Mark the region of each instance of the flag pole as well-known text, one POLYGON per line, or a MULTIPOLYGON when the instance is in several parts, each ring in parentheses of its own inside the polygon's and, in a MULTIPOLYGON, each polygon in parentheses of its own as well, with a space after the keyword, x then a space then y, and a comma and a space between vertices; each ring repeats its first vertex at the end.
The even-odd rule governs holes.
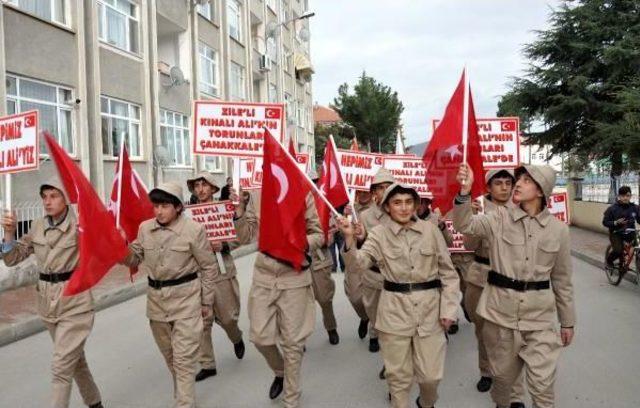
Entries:
POLYGON ((118 179, 119 177, 118 184, 117 197, 116 210, 117 208, 116 215, 116 228, 119 229, 121 228, 120 224, 121 204, 121 199, 123 184, 123 164, 125 144, 124 141, 124 136, 122 134, 120 144, 119 158, 118 169, 118 179))
MULTIPOLYGON (((315 184, 309 177, 297 164, 296 160, 292 157, 287 148, 285 148, 278 142, 282 148, 286 155, 292 162, 295 166, 294 167, 302 174, 304 178, 309 184, 312 188, 328 206, 335 216, 341 216, 328 200, 322 193, 315 184)), ((266 128, 262 128, 265 130, 265 136, 268 135, 275 138, 266 128)))
POLYGON ((464 78, 464 92, 463 115, 463 127, 462 132, 463 154, 463 163, 467 165, 467 150, 468 136, 469 96, 469 84, 467 72, 465 67, 463 72, 464 78))
MULTIPOLYGON (((350 194, 348 189, 344 175, 338 167, 338 171, 340 175, 343 187, 347 196, 349 199, 349 204, 352 209, 352 214, 355 222, 359 222, 358 221, 354 205, 354 200, 355 194, 350 194)), ((329 135, 329 140, 335 156, 336 160, 338 159, 337 153, 337 146, 334 139, 332 134, 329 135)))

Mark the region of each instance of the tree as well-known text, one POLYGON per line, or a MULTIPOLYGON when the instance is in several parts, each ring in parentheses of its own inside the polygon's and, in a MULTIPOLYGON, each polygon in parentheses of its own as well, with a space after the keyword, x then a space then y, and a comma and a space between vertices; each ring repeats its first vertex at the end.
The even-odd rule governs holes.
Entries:
POLYGON ((564 0, 559 8, 551 11, 549 30, 537 31, 537 39, 532 43, 524 46, 524 55, 531 61, 525 75, 512 79, 509 90, 499 101, 499 114, 520 115, 527 127, 534 121, 542 121, 544 130, 527 132, 530 143, 551 146, 554 154, 566 152, 591 161, 602 159, 609 161, 613 180, 625 170, 637 169, 640 156, 640 27, 640 2, 633 0, 564 0))
POLYGON ((404 109, 403 105, 398 96, 391 88, 380 83, 373 78, 368 76, 364 71, 353 89, 354 93, 350 94, 348 84, 341 85, 338 90, 338 96, 334 100, 334 108, 345 122, 353 127, 359 144, 364 147, 369 145, 372 151, 390 153, 394 152, 396 134, 400 124, 400 117, 404 109))
POLYGON ((314 127, 315 153, 316 165, 320 165, 323 161, 325 147, 330 135, 333 135, 334 139, 338 148, 344 149, 348 149, 355 134, 353 127, 339 122, 329 125, 316 124, 314 127))

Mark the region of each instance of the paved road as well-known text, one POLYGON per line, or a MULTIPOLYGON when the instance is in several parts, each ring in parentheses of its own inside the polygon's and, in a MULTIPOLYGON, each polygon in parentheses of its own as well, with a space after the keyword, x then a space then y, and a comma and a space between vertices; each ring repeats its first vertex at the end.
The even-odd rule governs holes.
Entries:
MULTIPOLYGON (((601 271, 574 258, 579 324, 575 344, 562 355, 557 385, 557 406, 564 408, 612 407, 621 408, 640 407, 639 381, 640 353, 640 288, 626 282, 617 288, 608 285, 601 271)), ((108 408, 132 408, 169 407, 171 394, 170 377, 153 340, 144 315, 145 297, 140 297, 98 313, 94 330, 87 344, 88 359, 108 408)), ((330 346, 318 315, 317 330, 309 340, 303 366, 303 407, 317 408, 368 407, 387 407, 385 383, 376 378, 381 365, 380 355, 367 352, 367 343, 358 339, 356 333, 357 320, 342 290, 342 274, 337 274, 338 287, 335 305, 341 339, 339 346, 330 346)), ((197 384, 198 407, 215 408, 280 407, 279 403, 269 401, 266 395, 272 376, 261 356, 249 344, 245 360, 239 361, 234 357, 231 345, 218 327, 214 335, 219 375, 197 384)), ((0 407, 46 407, 49 389, 49 362, 52 347, 47 334, 42 333, 0 349, 0 407)), ((475 392, 476 370, 472 327, 464 321, 459 333, 452 338, 448 352, 445 377, 440 388, 439 408, 492 407, 489 396, 475 392)), ((249 288, 253 255, 239 259, 240 282, 244 306, 249 288)), ((74 388, 72 407, 82 407, 78 394, 74 388)), ((248 322, 245 307, 240 326, 247 332, 248 322)))

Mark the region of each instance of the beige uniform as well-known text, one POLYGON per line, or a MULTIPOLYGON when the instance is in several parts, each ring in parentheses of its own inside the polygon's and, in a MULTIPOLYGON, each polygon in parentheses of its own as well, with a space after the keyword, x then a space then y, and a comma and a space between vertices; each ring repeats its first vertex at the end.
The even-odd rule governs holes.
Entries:
MULTIPOLYGON (((370 334, 370 338, 377 338, 377 333, 375 329, 376 325, 377 310, 384 279, 380 272, 379 267, 374 263, 363 271, 362 276, 362 284, 363 302, 367 315, 372 326, 372 330, 370 334)), ((388 215, 377 205, 373 205, 361 214, 360 221, 368 233, 376 226, 389 219, 388 215)))
POLYGON ((488 356, 490 369, 494 382, 491 393, 494 400, 500 407, 509 406, 512 387, 524 366, 528 386, 534 405, 539 408, 554 407, 554 384, 557 361, 562 345, 556 326, 558 319, 562 327, 571 327, 575 325, 569 231, 567 226, 552 216, 546 208, 535 217, 530 217, 520 207, 510 208, 498 207, 492 212, 473 216, 470 201, 462 204, 456 204, 453 215, 454 226, 460 232, 485 239, 489 244, 488 256, 493 270, 509 278, 527 282, 550 281, 550 289, 519 291, 490 284, 486 285, 478 301, 477 314, 484 319, 483 336, 488 356))
MULTIPOLYGON (((263 253, 259 253, 256 258, 252 284, 249 295, 248 309, 250 322, 250 339, 263 355, 276 376, 284 378, 284 393, 283 400, 285 407, 298 407, 301 392, 299 378, 302 359, 304 342, 313 331, 315 323, 315 308, 311 273, 308 263, 301 273, 288 264, 279 261, 263 253)), ((314 251, 324 245, 324 238, 313 198, 310 193, 306 199, 306 207, 305 218, 309 251, 314 251)), ((237 226, 238 235, 248 234, 246 222, 237 226)))
MULTIPOLYGON (((465 308, 474 325, 478 348, 478 364, 481 376, 487 377, 491 377, 486 347, 483 337, 484 320, 476 311, 481 294, 487 282, 487 276, 491 267, 487 262, 489 261, 490 245, 490 241, 470 236, 464 236, 464 244, 466 249, 474 251, 474 261, 465 272, 464 280, 466 285, 465 289, 464 302, 465 308)), ((524 402, 524 378, 521 374, 514 384, 511 397, 511 402, 524 402)), ((496 210, 497 206, 488 197, 484 199, 484 213, 487 214, 496 210)))
POLYGON ((165 281, 178 279, 197 272, 200 277, 181 284, 159 288, 149 287, 147 291, 147 313, 154 338, 167 364, 174 380, 175 408, 195 408, 195 375, 198 351, 203 329, 202 306, 212 306, 214 301, 214 283, 219 273, 218 266, 212 252, 203 226, 189 219, 182 214, 168 226, 162 226, 154 219, 143 222, 140 226, 137 239, 129 246, 131 252, 124 262, 130 266, 139 266, 153 281, 165 281))
POLYGON ((459 294, 458 277, 451 262, 447 246, 441 233, 431 222, 420 220, 406 228, 388 218, 383 224, 370 229, 368 236, 360 250, 349 248, 344 252, 347 265, 357 265, 365 269, 377 264, 384 280, 399 283, 416 283, 440 280, 443 286, 439 289, 417 290, 405 293, 382 290, 377 311, 376 328, 379 333, 384 364, 393 407, 404 408, 409 406, 409 393, 414 378, 419 382, 422 407, 431 407, 437 399, 437 387, 443 376, 446 347, 445 334, 439 318, 455 319, 459 294))
MULTIPOLYGON (((238 325, 238 321, 240 313, 240 299, 239 284, 236 276, 237 271, 233 257, 230 251, 250 242, 251 236, 243 236, 244 241, 237 240, 223 244, 223 250, 220 254, 224 264, 224 268, 219 268, 221 272, 214 281, 214 293, 213 314, 203 319, 203 332, 200 347, 199 362, 202 369, 216 369, 216 364, 212 338, 212 327, 214 320, 223 328, 231 342, 235 344, 242 340, 242 332, 238 325)), ((258 222, 252 210, 246 210, 243 216, 243 221, 252 225, 248 228, 254 229, 258 222)))
MULTIPOLYGON (((368 320, 365 308, 363 302, 362 276, 363 272, 355 270, 354 268, 349 268, 345 266, 344 290, 352 306, 361 320, 368 320)), ((368 205, 364 206, 356 202, 354 208, 359 220, 362 213, 373 205, 371 201, 368 205)))
MULTIPOLYGON (((84 348, 85 342, 92 329, 94 318, 94 300, 90 291, 85 291, 73 296, 62 296, 65 282, 52 283, 41 279, 37 284, 37 303, 38 312, 53 340, 54 350, 51 367, 52 373, 52 408, 65 408, 69 406, 73 378, 76 382, 85 405, 92 405, 101 401, 101 397, 85 359, 84 348)), ((50 222, 50 217, 45 217, 34 221, 28 234, 13 244, 13 248, 2 255, 7 266, 13 266, 35 253, 39 274, 50 275, 74 271, 79 259, 77 224, 77 218, 69 206, 68 212, 64 220, 54 227, 50 222)))
POLYGON ((333 308, 333 299, 335 292, 335 284, 331 273, 333 262, 329 248, 330 247, 324 246, 311 252, 311 256, 312 286, 315 298, 321 308, 325 330, 329 331, 337 329, 337 325, 333 308))

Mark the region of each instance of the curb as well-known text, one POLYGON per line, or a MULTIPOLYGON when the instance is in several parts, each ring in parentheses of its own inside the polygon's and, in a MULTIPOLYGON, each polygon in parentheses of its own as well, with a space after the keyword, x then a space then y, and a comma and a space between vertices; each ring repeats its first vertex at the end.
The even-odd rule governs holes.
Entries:
MULTIPOLYGON (((140 279, 133 284, 118 288, 112 290, 95 297, 95 308, 96 312, 127 301, 145 293, 147 286, 146 279, 140 279)), ((0 330, 0 347, 17 341, 46 330, 39 316, 35 315, 11 324, 0 330)), ((257 251, 257 244, 253 243, 241 247, 231 252, 234 258, 239 258, 250 254, 257 251)))
MULTIPOLYGON (((604 261, 593 256, 584 254, 572 249, 571 254, 572 256, 600 269, 604 269, 605 265, 604 261)), ((632 283, 636 284, 636 279, 633 273, 626 273, 623 278, 625 280, 632 283)))

